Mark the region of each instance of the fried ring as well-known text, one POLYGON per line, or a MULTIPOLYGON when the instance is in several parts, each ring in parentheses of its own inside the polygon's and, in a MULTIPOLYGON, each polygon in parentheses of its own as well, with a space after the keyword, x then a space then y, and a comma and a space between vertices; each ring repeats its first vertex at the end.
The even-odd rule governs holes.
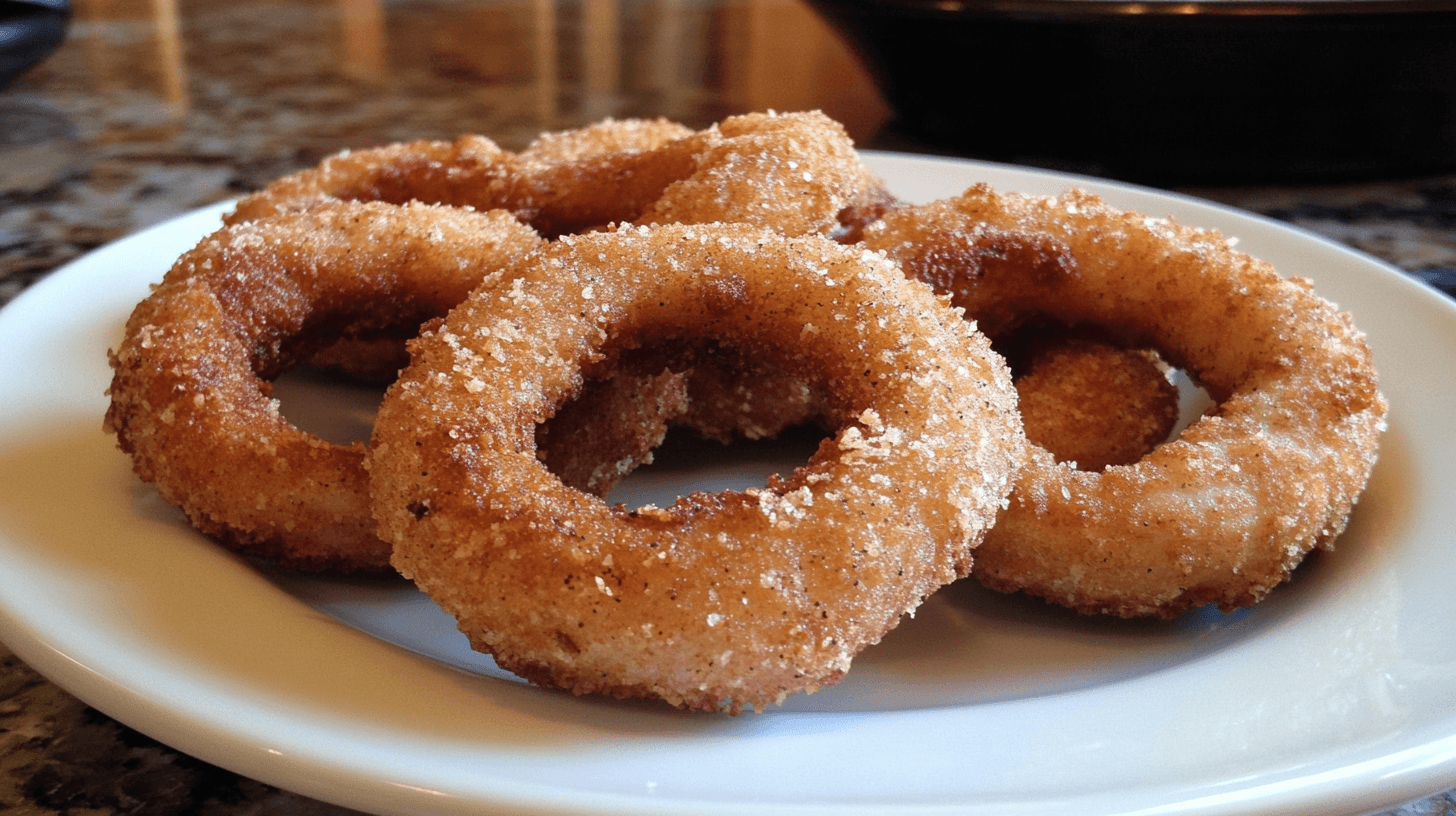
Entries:
POLYGON ((1135 346, 1151 346, 1206 388, 1218 407, 1134 464, 1091 473, 1070 467, 1036 446, 1005 511, 977 554, 975 574, 986 585, 1004 591, 1023 591, 1084 612, 1167 617, 1209 602, 1227 611, 1254 603, 1284 580, 1312 548, 1332 546, 1371 473, 1386 412, 1368 345, 1348 314, 1314 294, 1309 280, 1281 278, 1269 265, 1234 250, 1221 235, 1114 208, 1078 190, 1053 198, 1001 193, 979 184, 957 198, 891 213, 867 230, 866 242, 900 261, 911 275, 976 290, 1020 318, 1040 316, 1069 325, 1095 325, 1135 346), (988 237, 1030 235, 1021 268, 1009 264, 991 272, 975 263, 988 237), (1075 263, 1057 261, 1061 246, 1075 263))
POLYGON ((371 447, 372 493, 381 535, 395 544, 394 564, 456 618, 473 646, 536 684, 624 698, 662 699, 680 708, 739 711, 836 682, 861 648, 877 641, 930 592, 970 570, 971 552, 1003 502, 1025 447, 1008 372, 985 340, 927 289, 878 257, 819 237, 792 239, 742 225, 671 225, 564 238, 538 255, 507 291, 479 291, 411 345, 412 361, 382 403, 371 447), (799 375, 821 392, 832 435, 806 465, 758 490, 688 495, 667 508, 616 508, 564 484, 536 458, 534 430, 591 377, 602 378, 628 353, 663 349, 688 355, 704 345, 724 344, 799 375))
POLYGON ((299 568, 387 569, 390 548, 373 533, 362 444, 331 444, 290 425, 271 396, 271 379, 335 339, 398 329, 412 333, 425 320, 443 315, 478 285, 503 276, 503 268, 542 243, 536 233, 503 211, 488 214, 420 205, 334 203, 219 230, 180 258, 149 297, 130 316, 122 342, 110 356, 114 371, 105 426, 133 459, 135 472, 185 513, 198 530, 228 546, 299 568))
POLYGON ((697 133, 665 120, 611 120, 574 131, 546 134, 517 155, 504 150, 487 138, 471 135, 452 142, 413 142, 339 154, 310 169, 282 178, 240 201, 226 223, 237 223, 322 200, 373 200, 402 203, 413 200, 481 209, 509 209, 548 237, 585 231, 616 223, 704 223, 730 221, 770 227, 788 235, 849 232, 878 215, 890 198, 879 179, 863 165, 841 125, 817 111, 785 114, 758 113, 735 116, 697 133))
MULTIPOLYGON (((831 232, 848 241, 892 201, 882 182, 861 162, 841 124, 817 112, 736 115, 698 133, 668 120, 608 120, 574 130, 545 134, 516 155, 482 136, 469 135, 452 142, 412 142, 338 154, 309 169, 282 178, 240 201, 224 221, 230 225, 329 200, 437 203, 481 209, 506 208, 547 236, 586 231, 618 222, 663 223, 740 222, 770 227, 787 235, 831 232)), ((322 350, 312 362, 374 379, 388 379, 404 355, 398 345, 346 342, 322 350)), ((713 422, 707 433, 735 432, 754 433, 775 410, 765 405, 756 417, 726 415, 713 422)), ((765 387, 789 394, 802 388, 798 382, 765 383, 765 387)), ((705 389, 712 372, 704 368, 705 389)))

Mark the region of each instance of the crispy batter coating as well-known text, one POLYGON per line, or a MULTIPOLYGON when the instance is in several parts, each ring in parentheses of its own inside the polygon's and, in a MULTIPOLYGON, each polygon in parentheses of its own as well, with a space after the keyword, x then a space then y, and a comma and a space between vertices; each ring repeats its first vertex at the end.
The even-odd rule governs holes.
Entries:
MULTIPOLYGON (((1331 547, 1371 473, 1386 412, 1368 345, 1348 314, 1314 294, 1308 280, 1282 278, 1267 264, 1232 249, 1221 235, 1110 207, 1095 196, 1076 191, 1049 198, 996 192, 982 184, 957 198, 892 212, 866 232, 866 243, 903 262, 908 272, 955 292, 963 274, 982 274, 972 287, 1013 310, 1016 320, 1031 314, 1068 325, 1098 326, 1129 346, 1151 346, 1206 388, 1218 407, 1134 464, 1089 473, 1059 462, 1037 445, 1007 508, 977 554, 975 573, 984 584, 1005 591, 1020 590, 1084 612, 1171 617, 1193 606, 1216 602, 1225 611, 1254 603, 1287 577, 1313 547, 1331 547), (1045 235, 1023 265, 978 266, 986 235, 1045 235), (1072 262, 1056 260, 1061 245, 1072 262)), ((984 315, 964 302, 972 319, 984 315)))
POLYGON ((483 209, 509 209, 546 236, 583 232, 616 223, 705 223, 729 221, 769 227, 787 235, 855 233, 890 202, 881 181, 862 163, 840 124, 819 112, 757 113, 735 116, 698 132, 664 120, 608 120, 584 128, 545 135, 519 153, 507 152, 485 137, 469 135, 452 142, 413 142, 339 154, 312 168, 281 179, 240 202, 227 220, 232 224, 326 199, 369 200, 403 203, 413 200, 483 209))
POLYGON ((473 646, 535 683, 586 693, 663 700, 683 708, 737 711, 837 682, 860 649, 877 641, 934 589, 969 571, 972 551, 1001 507, 1026 450, 1008 371, 986 341, 926 288, 876 255, 817 237, 791 239, 744 225, 640 227, 565 238, 538 254, 510 287, 479 291, 411 345, 412 362, 386 394, 370 451, 374 506, 382 535, 395 545, 394 564, 454 616, 473 646), (615 508, 562 482, 537 458, 537 428, 589 380, 606 379, 623 358, 654 349, 689 360, 711 346, 726 346, 800 377, 822 395, 823 417, 833 431, 806 465, 758 490, 688 495, 667 508, 615 508))
POLYGON ((536 233, 504 212, 480 213, 437 206, 334 203, 219 230, 179 259, 153 293, 136 308, 110 361, 114 371, 105 426, 132 457, 138 477, 154 484, 165 499, 183 509, 197 529, 229 546, 300 568, 388 569, 389 548, 374 533, 368 500, 363 444, 330 444, 287 423, 271 395, 270 380, 337 338, 416 330, 422 321, 442 315, 477 286, 502 278, 506 267, 542 243, 536 233))

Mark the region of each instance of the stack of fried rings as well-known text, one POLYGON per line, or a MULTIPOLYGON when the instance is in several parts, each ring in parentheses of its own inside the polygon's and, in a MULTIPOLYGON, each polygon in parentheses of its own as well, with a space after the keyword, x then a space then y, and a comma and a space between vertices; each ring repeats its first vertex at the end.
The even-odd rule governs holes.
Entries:
MULTIPOLYGON (((269 380, 285 370, 356 340, 412 336, 423 321, 441 316, 476 286, 491 284, 541 242, 532 226, 554 231, 603 227, 611 219, 768 222, 787 234, 840 233, 886 197, 881 185, 859 160, 841 126, 819 113, 738 116, 698 133, 666 122, 611 122, 544 137, 518 155, 506 153, 478 136, 454 143, 417 143, 344 154, 275 183, 240 202, 226 227, 176 262, 162 286, 137 308, 111 361, 115 371, 105 426, 133 458, 136 472, 187 513, 195 527, 225 544, 299 568, 387 569, 390 548, 375 535, 368 515, 362 447, 329 444, 288 424, 270 399, 269 380)), ((764 413, 794 413, 785 424, 805 419, 798 383, 778 379, 779 403, 723 419, 713 428, 759 427, 764 413)), ((664 417, 642 418, 639 445, 610 452, 620 462, 639 463, 665 430, 664 417)), ((607 416, 633 411, 633 388, 605 388, 607 416)), ((396 371, 395 354, 360 361, 352 349, 343 353, 351 369, 396 371)), ((706 365, 701 380, 712 385, 723 376, 706 365)), ((645 389, 660 381, 649 375, 638 380, 645 389)), ((600 491, 610 486, 611 477, 593 481, 600 491)))
POLYGON ((1133 346, 1150 345, 1193 376, 1218 402, 1218 408, 1134 464, 1089 473, 1058 462, 1036 446, 1010 502, 976 556, 975 574, 983 584, 1006 591, 1021 590, 1086 613, 1170 617, 1196 605, 1215 603, 1227 610, 1255 603, 1288 575, 1312 548, 1331 545, 1370 476, 1386 411, 1368 346, 1348 315, 1313 293, 1307 280, 1282 278, 1268 265, 1234 250, 1222 236, 1112 208, 1094 196, 1074 191, 1052 199, 999 192, 980 184, 954 199, 896 211, 868 229, 865 243, 900 262, 908 274, 935 282, 975 319, 990 301, 1001 319, 1037 316, 1076 326, 1094 325, 1133 346), (1024 270, 973 268, 978 245, 1006 234, 1034 235, 1063 249, 1034 254, 1024 270), (1066 253, 1074 264, 1047 262, 1066 253))
POLYGON ((473 645, 523 677, 578 692, 657 698, 687 708, 758 707, 839 680, 856 652, 877 641, 930 592, 969 570, 971 552, 1001 507, 1025 452, 1008 372, 982 335, 885 259, 818 238, 789 239, 750 226, 636 228, 564 239, 534 256, 509 291, 480 290, 412 345, 412 363, 385 395, 372 440, 371 493, 382 536, 395 544, 395 565, 455 617, 473 645), (614 507, 562 484, 535 455, 534 429, 576 390, 587 372, 601 377, 627 349, 670 349, 676 357, 717 343, 752 352, 803 378, 825 396, 825 424, 835 430, 806 465, 763 489, 687 496, 666 509, 614 507))
MULTIPOLYGON (((841 124, 818 112, 741 114, 698 132, 664 120, 608 120, 575 130, 546 134, 517 154, 503 150, 487 138, 471 134, 453 142, 421 141, 339 154, 310 169, 281 179, 241 201, 225 221, 235 224, 323 201, 423 202, 480 209, 506 209, 548 237, 600 228, 611 223, 749 223, 788 235, 823 234, 849 241, 892 202, 881 181, 862 164, 841 124)), ((683 423, 718 439, 771 436, 812 416, 803 384, 743 360, 703 363, 686 386, 695 396, 683 423), (749 381, 760 398, 744 400, 749 381)), ((350 341, 321 351, 315 362, 325 359, 350 371, 388 375, 401 365, 403 355, 392 346, 350 341)))
MULTIPOLYGON (((837 680, 855 654, 939 585, 965 572, 977 541, 976 576, 995 589, 1026 591, 1085 612, 1168 616, 1209 601, 1228 609, 1257 601, 1311 549, 1333 540, 1368 477, 1385 411, 1363 338, 1335 308, 1209 234, 1109 208, 1089 195, 1036 199, 975 188, 954 201, 894 209, 866 228, 863 213, 885 207, 860 167, 839 173, 858 193, 803 196, 819 215, 795 222, 815 236, 791 240, 758 224, 624 228, 544 244, 523 218, 551 231, 585 224, 557 181, 528 183, 509 213, 355 200, 407 198, 389 167, 357 186, 330 186, 339 173, 299 174, 250 201, 272 207, 203 241, 135 313, 117 353, 108 424, 146 478, 211 536, 294 566, 358 568, 393 561, 458 617, 471 642, 530 679, 579 691, 662 698, 685 708, 752 708, 837 680), (944 290, 972 318, 1000 328, 1043 318, 1160 351, 1195 375, 1221 403, 1217 411, 1137 463, 1084 473, 1033 447, 1029 466, 1004 367, 977 334, 898 270, 944 290), (564 484, 541 465, 539 427, 582 389, 639 374, 661 392, 644 399, 629 382, 603 413, 612 432, 633 412, 644 429, 621 462, 641 462, 669 421, 719 435, 765 433, 807 418, 822 421, 834 434, 806 468, 750 493, 688 497, 669 509, 616 510, 564 484), (267 379, 334 340, 414 327, 449 310, 477 285, 469 300, 415 343, 415 360, 381 409, 368 479, 361 447, 330 446, 290 428, 268 398, 267 379), (767 403, 744 399, 743 378, 776 373, 767 403), (899 266, 822 238, 859 233, 899 266), (678 369, 712 385, 697 404, 678 369), (529 581, 543 552, 560 568, 529 581), (1014 478, 1011 502, 988 528, 1014 478), (718 404, 746 412, 723 422, 718 404)), ((627 144, 633 156, 684 140, 720 137, 614 124, 595 135, 544 140, 529 164, 557 160, 620 168, 632 164, 604 143, 627 144)), ((725 200, 759 208, 764 198, 726 170, 710 186, 725 200)), ((680 180, 644 185, 667 199, 680 180)))

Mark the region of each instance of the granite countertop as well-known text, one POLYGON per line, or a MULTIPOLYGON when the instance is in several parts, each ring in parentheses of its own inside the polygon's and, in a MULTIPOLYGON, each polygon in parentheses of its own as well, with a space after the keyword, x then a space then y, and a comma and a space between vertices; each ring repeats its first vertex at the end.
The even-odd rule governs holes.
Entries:
MULTIPOLYGON (((206 204, 228 199, 343 148, 472 132, 490 135, 507 148, 520 148, 542 130, 572 127, 607 116, 665 115, 696 127, 745 110, 821 108, 842 121, 861 144, 892 149, 915 144, 896 134, 890 113, 861 68, 832 33, 796 0, 660 0, 618 4, 530 2, 328 2, 93 0, 75 3, 67 42, 47 60, 0 90, 0 306, 48 273, 97 247, 206 204)), ((0 649, 0 806, 16 814, 324 814, 340 809, 243 778, 183 755, 94 711, 0 649)), ((1456 174, 1427 178, 1193 190, 1189 192, 1284 220, 1382 258, 1421 280, 1456 297, 1456 174)), ((1402 807, 1403 816, 1456 815, 1456 801, 1449 792, 1402 807)))

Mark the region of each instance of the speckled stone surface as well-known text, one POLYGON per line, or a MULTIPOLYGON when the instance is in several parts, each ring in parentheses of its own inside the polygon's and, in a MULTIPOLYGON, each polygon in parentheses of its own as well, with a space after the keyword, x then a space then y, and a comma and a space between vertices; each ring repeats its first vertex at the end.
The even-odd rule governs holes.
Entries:
POLYGON ((1428 284, 1456 298, 1456 176, 1425 179, 1311 187, 1196 190, 1189 192, 1297 225, 1386 261, 1428 284))
MULTIPOLYGON (((77 2, 68 40, 50 59, 0 91, 0 305, 39 278, 98 246, 210 203, 230 198, 342 148, 477 132, 517 149, 542 130, 576 126, 606 116, 664 115, 697 127, 738 111, 819 107, 841 120, 863 145, 901 149, 885 107, 860 68, 822 24, 794 0, 629 1, 612 4, 615 15, 594 14, 592 3, 486 2, 292 2, 199 0, 180 6, 166 0, 88 0, 77 2)), ((0 809, 13 814, 278 814, 327 814, 346 811, 246 779, 187 757, 94 711, 0 648, 0 809)), ((1312 186, 1206 189, 1189 192, 1285 220, 1375 255, 1456 296, 1456 180, 1455 176, 1312 186)), ((1454 816, 1456 803, 1448 792, 1390 812, 1406 816, 1454 816)))

